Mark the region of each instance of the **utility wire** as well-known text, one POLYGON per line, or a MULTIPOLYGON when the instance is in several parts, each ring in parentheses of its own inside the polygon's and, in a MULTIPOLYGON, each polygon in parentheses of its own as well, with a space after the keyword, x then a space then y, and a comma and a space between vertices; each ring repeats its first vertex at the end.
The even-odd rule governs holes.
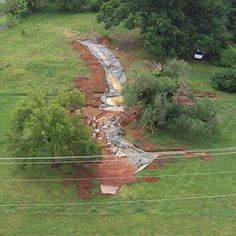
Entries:
POLYGON ((23 204, 0 204, 0 207, 27 207, 32 208, 30 207, 51 206, 70 206, 95 205, 108 205, 119 204, 119 205, 131 203, 144 203, 151 204, 161 202, 179 201, 186 200, 191 200, 210 199, 225 198, 229 198, 236 197, 236 193, 230 193, 232 194, 214 195, 199 196, 187 197, 170 198, 152 199, 130 200, 112 201, 104 201, 88 202, 84 202, 64 203, 33 203, 27 204, 29 203, 23 204))
MULTIPOLYGON (((55 157, 53 158, 48 158, 51 160, 58 160, 58 164, 59 163, 62 164, 71 164, 88 163, 92 163, 111 162, 124 162, 127 160, 123 159, 119 159, 117 156, 117 159, 111 160, 93 160, 75 161, 59 161, 63 159, 63 157, 55 157)), ((32 159, 32 162, 0 162, 0 165, 13 165, 32 164, 39 164, 37 165, 44 164, 52 164, 52 162, 36 162, 34 161, 38 159, 36 157, 35 160, 33 158, 29 158, 32 159)), ((165 157, 161 157, 157 156, 156 160, 175 159, 182 159, 186 158, 183 154, 182 155, 165 157)), ((227 155, 229 155, 236 154, 236 150, 235 152, 213 153, 208 155, 214 156, 227 155)), ((141 159, 142 155, 143 154, 138 154, 136 155, 131 155, 134 156, 140 156, 141 159)), ((201 153, 196 153, 195 156, 196 157, 199 155, 201 155, 201 153)), ((68 157, 65 159, 74 159, 72 158, 68 157)), ((87 157, 91 157, 93 156, 89 156, 87 157)), ((128 154, 127 156, 129 156, 128 154)), ((25 158, 24 160, 26 160, 25 158)), ((114 155, 113 156, 114 158, 114 155)), ((151 161, 151 158, 150 159, 151 161)))
MULTIPOLYGON (((92 178, 66 178, 46 179, 0 179, 0 182, 52 182, 71 181, 75 181, 98 180, 106 180, 125 179, 132 179, 136 177, 137 176, 128 177, 130 176, 123 176, 119 177, 110 177, 98 178, 100 177, 92 178)), ((236 174, 236 171, 227 171, 225 172, 216 172, 190 173, 180 174, 160 175, 155 175, 143 176, 137 177, 137 179, 148 178, 157 178, 176 177, 181 177, 196 176, 221 175, 236 174)))
MULTIPOLYGON (((150 153, 146 152, 139 154, 140 156, 150 155, 157 155, 162 156, 162 154, 166 156, 168 155, 175 154, 175 156, 179 156, 183 155, 183 151, 184 153, 193 154, 198 154, 212 152, 227 151, 235 151, 236 154, 236 145, 235 147, 231 147, 214 149, 196 150, 190 150, 178 151, 156 152, 150 153)), ((0 160, 27 160, 31 159, 38 160, 50 160, 57 159, 55 160, 62 159, 83 159, 101 157, 113 157, 116 155, 114 154, 112 155, 95 155, 75 156, 69 156, 49 157, 0 157, 0 160)), ((137 154, 130 154, 127 156, 137 156, 137 154)), ((208 153, 213 155, 215 153, 208 153)))

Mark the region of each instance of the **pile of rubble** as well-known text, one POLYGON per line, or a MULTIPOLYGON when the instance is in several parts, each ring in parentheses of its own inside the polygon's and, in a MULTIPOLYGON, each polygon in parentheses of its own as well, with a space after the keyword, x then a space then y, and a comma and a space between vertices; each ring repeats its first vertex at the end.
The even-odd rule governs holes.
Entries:
POLYGON ((107 90, 101 98, 102 104, 99 109, 102 111, 111 112, 111 116, 98 117, 94 117, 93 121, 94 123, 94 128, 93 137, 96 138, 99 134, 103 134, 102 138, 106 140, 107 146, 109 146, 114 154, 119 158, 124 157, 128 157, 130 161, 134 164, 137 172, 141 171, 156 159, 158 155, 154 154, 145 152, 137 148, 133 145, 125 140, 123 136, 123 129, 120 123, 124 109, 122 105, 123 97, 121 93, 122 85, 126 82, 126 78, 124 68, 114 54, 108 49, 102 45, 97 43, 97 39, 87 39, 89 40, 78 41, 82 44, 88 48, 95 58, 100 62, 103 67, 105 71, 105 77, 107 84, 107 90), (100 125, 95 125, 97 123, 100 125))

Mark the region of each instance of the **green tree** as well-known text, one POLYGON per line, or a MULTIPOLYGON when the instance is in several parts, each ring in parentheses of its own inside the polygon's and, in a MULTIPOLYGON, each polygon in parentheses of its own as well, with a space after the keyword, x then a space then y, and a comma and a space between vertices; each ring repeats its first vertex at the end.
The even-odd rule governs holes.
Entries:
POLYGON ((81 117, 73 116, 69 116, 68 112, 64 107, 60 105, 61 97, 52 100, 45 92, 38 92, 40 93, 30 95, 19 103, 14 111, 12 126, 12 130, 10 136, 10 145, 9 149, 13 156, 24 156, 28 157, 47 156, 53 157, 60 156, 93 155, 99 153, 99 147, 91 138, 91 134, 90 130, 86 125, 84 121, 81 117))
POLYGON ((4 13, 11 17, 14 17, 20 15, 25 12, 27 11, 27 1, 25 0, 6 0, 1 4, 1 8, 4 13))
POLYGON ((233 38, 235 42, 236 38, 236 1, 234 0, 227 0, 229 5, 230 5, 230 9, 228 17, 229 19, 228 29, 232 31, 233 33, 233 38))
POLYGON ((173 0, 169 1, 163 0, 150 0, 146 1, 132 0, 107 0, 102 5, 98 18, 98 22, 104 22, 107 29, 118 25, 122 22, 125 22, 125 26, 129 29, 140 28, 148 49, 157 56, 167 56, 183 55, 188 55, 198 48, 209 52, 213 52, 218 48, 226 44, 226 39, 225 35, 226 31, 227 18, 229 7, 225 0, 173 0))
POLYGON ((78 90, 71 90, 73 91, 65 92, 64 92, 59 95, 57 99, 57 102, 62 106, 68 110, 72 110, 85 106, 85 96, 78 90))
POLYGON ((211 133, 217 125, 216 113, 212 103, 208 100, 197 100, 194 95, 189 89, 187 80, 188 76, 189 66, 183 61, 171 60, 161 70, 157 67, 151 66, 152 70, 149 71, 150 65, 139 63, 132 69, 128 82, 123 91, 125 102, 129 108, 138 104, 143 107, 143 114, 140 120, 144 127, 149 127, 153 133, 158 128, 164 128, 175 131, 180 131, 183 133, 187 133, 191 135, 211 133))

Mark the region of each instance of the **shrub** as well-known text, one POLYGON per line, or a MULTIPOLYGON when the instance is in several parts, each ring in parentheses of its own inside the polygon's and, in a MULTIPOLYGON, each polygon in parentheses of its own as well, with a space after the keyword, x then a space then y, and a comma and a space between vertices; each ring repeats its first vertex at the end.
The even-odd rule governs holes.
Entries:
POLYGON ((11 17, 15 17, 22 14, 27 11, 27 1, 25 0, 7 0, 1 4, 1 10, 6 14, 11 17))
POLYGON ((188 64, 183 61, 171 60, 161 70, 156 64, 156 70, 155 68, 151 71, 142 67, 142 64, 136 64, 131 70, 130 77, 123 90, 125 101, 127 106, 130 107, 134 106, 138 104, 143 107, 143 113, 141 117, 141 122, 144 127, 148 127, 153 132, 159 127, 192 135, 207 134, 211 134, 217 126, 217 122, 216 113, 213 105, 210 100, 200 100, 196 99, 193 93, 188 89, 188 74, 189 68, 188 64), (189 104, 185 104, 184 102, 178 101, 178 97, 184 97, 184 99, 188 100, 189 104))
POLYGON ((225 67, 235 67, 236 65, 236 52, 234 48, 230 46, 226 48, 218 50, 215 62, 214 63, 215 65, 225 67))
POLYGON ((73 90, 69 92, 65 92, 61 94, 60 95, 57 100, 58 103, 62 106, 67 109, 79 108, 84 106, 85 104, 85 98, 83 94, 79 91, 77 90, 73 90))
POLYGON ((212 85, 215 89, 231 93, 236 92, 236 70, 227 70, 227 71, 220 73, 215 74, 212 78, 212 85))

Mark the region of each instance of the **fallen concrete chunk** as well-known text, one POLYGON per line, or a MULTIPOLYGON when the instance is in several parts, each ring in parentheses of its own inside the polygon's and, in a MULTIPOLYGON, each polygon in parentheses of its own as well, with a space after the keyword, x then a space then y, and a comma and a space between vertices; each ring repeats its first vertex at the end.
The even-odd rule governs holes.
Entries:
POLYGON ((119 187, 117 186, 101 185, 100 188, 101 188, 101 192, 104 194, 108 194, 115 195, 119 189, 119 187))

